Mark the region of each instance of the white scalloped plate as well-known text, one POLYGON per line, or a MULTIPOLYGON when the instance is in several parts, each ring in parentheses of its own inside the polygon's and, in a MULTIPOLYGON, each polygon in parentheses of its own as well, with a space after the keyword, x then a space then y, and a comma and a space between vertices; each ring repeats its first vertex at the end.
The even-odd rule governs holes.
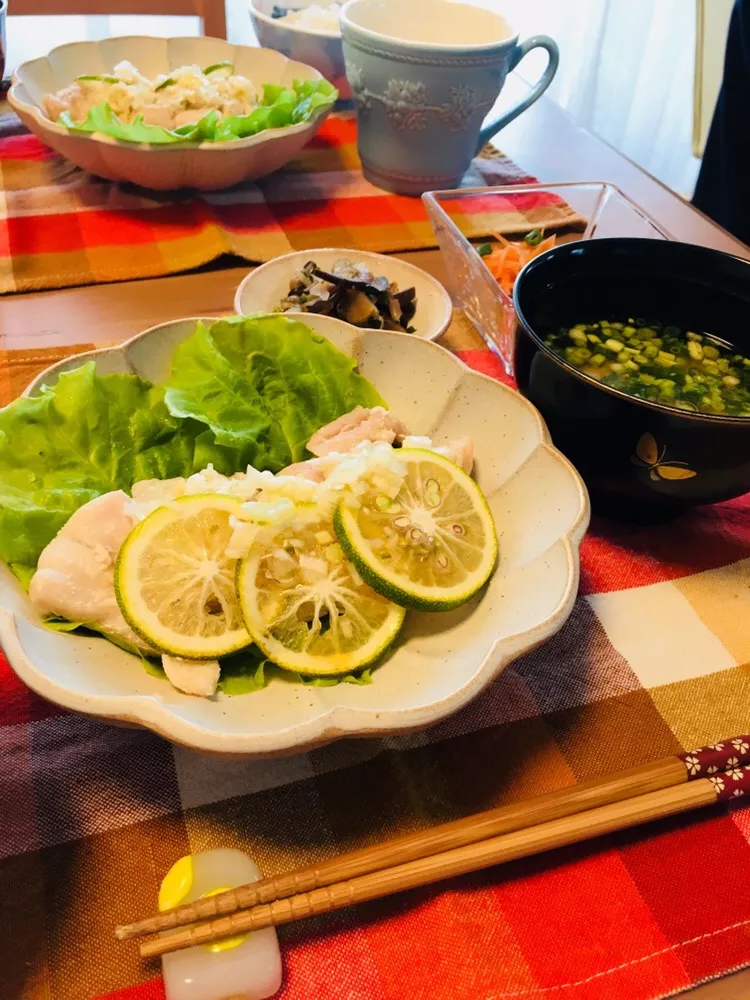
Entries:
MULTIPOLYGON (((410 613, 396 649, 376 672, 372 685, 316 688, 275 680, 261 692, 206 700, 180 694, 166 682, 146 674, 138 660, 104 640, 62 635, 43 628, 24 594, 4 566, 0 575, 0 642, 15 671, 36 693, 73 711, 146 727, 179 744, 210 752, 244 756, 298 752, 342 737, 380 735, 423 728, 460 709, 492 682, 508 663, 556 633, 568 617, 577 593, 580 544, 589 521, 589 503, 585 487, 571 464, 552 446, 540 414, 522 396, 490 378, 471 371, 443 347, 405 334, 361 330, 317 316, 316 327, 341 349, 357 358, 359 367, 414 433, 431 435, 438 442, 466 434, 472 438, 477 454, 476 477, 490 501, 500 540, 500 563, 485 593, 468 606, 446 614, 410 613)), ((134 371, 153 381, 164 380, 174 348, 192 332, 196 319, 170 322, 146 331, 121 346, 67 359, 35 380, 26 393, 37 392, 42 382, 53 382, 58 373, 94 356, 99 372, 134 371)))
POLYGON ((281 168, 299 152, 319 128, 330 109, 320 109, 309 121, 278 129, 269 129, 255 136, 224 142, 184 143, 169 145, 124 142, 98 133, 90 135, 75 134, 47 118, 41 107, 43 95, 69 85, 81 73, 108 73, 119 61, 128 60, 150 78, 183 65, 207 65, 227 60, 258 87, 265 83, 291 85, 294 80, 321 79, 323 74, 274 50, 233 44, 213 38, 126 36, 63 45, 51 50, 47 56, 23 63, 17 70, 7 99, 26 126, 50 147, 81 168, 102 177, 157 190, 174 190, 182 187, 217 191, 247 180, 255 180, 281 168))

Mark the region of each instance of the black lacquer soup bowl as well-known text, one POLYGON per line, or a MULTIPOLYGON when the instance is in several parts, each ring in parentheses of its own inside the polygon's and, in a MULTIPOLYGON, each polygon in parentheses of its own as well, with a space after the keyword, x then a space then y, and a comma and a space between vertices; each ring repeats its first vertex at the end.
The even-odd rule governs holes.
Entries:
POLYGON ((595 512, 626 520, 656 521, 677 515, 689 507, 728 500, 750 492, 750 417, 687 411, 655 401, 639 399, 583 373, 545 344, 545 337, 560 328, 631 316, 678 327, 684 331, 702 331, 729 343, 735 351, 750 358, 750 262, 714 250, 670 241, 626 239, 601 239, 562 245, 532 261, 522 272, 515 285, 514 300, 519 321, 515 350, 515 369, 520 390, 540 409, 556 445, 574 462, 589 487, 595 512))

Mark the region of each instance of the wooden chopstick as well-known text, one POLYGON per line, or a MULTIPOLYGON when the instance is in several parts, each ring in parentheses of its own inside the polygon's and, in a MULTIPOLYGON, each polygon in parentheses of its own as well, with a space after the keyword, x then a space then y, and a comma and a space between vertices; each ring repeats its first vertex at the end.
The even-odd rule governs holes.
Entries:
POLYGON ((306 892, 461 847, 660 789, 677 786, 704 775, 710 767, 717 771, 736 759, 738 765, 750 763, 750 736, 741 736, 713 746, 674 756, 524 801, 501 807, 343 855, 322 863, 268 878, 116 928, 116 936, 122 940, 232 913, 300 893, 306 892))
POLYGON ((351 906, 521 858, 530 856, 709 805, 731 797, 736 790, 750 795, 750 768, 745 768, 737 782, 725 772, 700 780, 664 788, 450 850, 262 905, 218 919, 165 933, 139 944, 142 957, 153 957, 238 934, 280 925, 351 906))
POLYGON ((688 772, 684 763, 675 756, 530 799, 476 814, 379 844, 340 855, 329 860, 243 886, 116 928, 115 935, 122 940, 252 908, 257 905, 312 890, 475 842, 647 792, 688 782, 688 772))

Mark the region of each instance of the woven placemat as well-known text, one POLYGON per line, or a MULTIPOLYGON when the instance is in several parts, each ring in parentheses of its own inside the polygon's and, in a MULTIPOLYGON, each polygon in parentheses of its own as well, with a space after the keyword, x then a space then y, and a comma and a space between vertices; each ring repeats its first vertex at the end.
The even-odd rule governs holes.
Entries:
MULTIPOLYGON (((389 194, 367 183, 362 174, 356 148, 356 121, 350 111, 330 116, 314 139, 288 167, 264 179, 219 192, 199 194, 192 192, 160 193, 105 181, 82 172, 23 129, 15 116, 3 116, 0 127, 0 293, 170 275, 197 267, 228 254, 258 263, 288 252, 324 246, 338 246, 382 253, 435 247, 435 236, 421 200, 389 194)), ((513 162, 491 149, 477 158, 463 181, 468 186, 516 183, 531 180, 513 162)), ((486 223, 477 224, 475 235, 484 235, 486 223)))

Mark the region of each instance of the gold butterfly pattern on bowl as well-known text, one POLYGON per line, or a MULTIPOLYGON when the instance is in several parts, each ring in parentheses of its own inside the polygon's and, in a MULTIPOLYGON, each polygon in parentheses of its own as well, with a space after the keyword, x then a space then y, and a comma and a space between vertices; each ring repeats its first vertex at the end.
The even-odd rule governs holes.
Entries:
POLYGON ((666 446, 659 452, 659 447, 652 433, 646 432, 640 438, 636 447, 636 455, 632 456, 631 460, 634 464, 648 468, 650 479, 656 482, 661 480, 670 481, 677 481, 691 479, 697 476, 696 472, 688 467, 686 462, 674 461, 665 462, 666 452, 666 446))

